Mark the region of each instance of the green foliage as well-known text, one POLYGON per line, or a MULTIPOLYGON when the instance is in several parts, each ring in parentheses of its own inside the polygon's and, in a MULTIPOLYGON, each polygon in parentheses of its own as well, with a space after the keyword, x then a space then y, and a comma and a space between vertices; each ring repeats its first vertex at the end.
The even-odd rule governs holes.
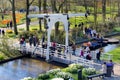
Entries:
POLYGON ((70 64, 69 67, 72 68, 83 69, 84 68, 82 64, 78 64, 72 63, 74 64, 70 64))
POLYGON ((39 25, 38 24, 36 25, 30 25, 30 31, 39 30, 39 25))
POLYGON ((120 32, 120 27, 115 27, 114 30, 116 32, 120 32))
POLYGON ((7 35, 8 34, 12 34, 14 32, 11 30, 6 30, 7 35))
POLYGON ((106 54, 102 54, 101 59, 101 60, 108 61, 109 59, 110 54, 108 53, 104 53, 106 54))
POLYGON ((0 54, 0 61, 4 60, 5 58, 5 57, 1 52, 0 54))
POLYGON ((82 70, 84 74, 89 75, 91 75, 96 74, 96 70, 93 68, 83 68, 83 70, 82 70))
POLYGON ((11 58, 21 55, 19 51, 18 52, 17 48, 14 48, 16 47, 11 45, 13 44, 12 40, 6 38, 2 38, 1 41, 0 48, 0 52, 3 53, 6 58, 10 58, 13 57, 11 58), (8 44, 8 42, 9 42, 9 43, 8 44))
POLYGON ((6 35, 10 38, 14 38, 16 36, 13 32, 12 34, 8 34, 6 35))
POLYGON ((83 65, 79 64, 73 64, 69 65, 69 67, 63 69, 63 71, 73 73, 73 74, 78 72, 79 69, 83 69, 83 65))
POLYGON ((47 71, 48 74, 55 75, 59 72, 61 72, 61 69, 57 68, 59 69, 54 69, 47 71))
POLYGON ((65 31, 59 31, 58 34, 55 34, 55 33, 54 29, 51 34, 51 41, 56 41, 58 43, 64 44, 65 42, 65 31))
POLYGON ((120 47, 119 47, 107 53, 112 54, 112 60, 116 63, 120 63, 120 56, 119 58, 120 54, 119 55, 120 52, 120 47))
POLYGON ((84 73, 82 73, 82 76, 83 80, 87 80, 87 77, 88 75, 84 73))
POLYGON ((33 37, 33 35, 38 37, 38 33, 35 31, 23 31, 25 32, 21 32, 19 35, 19 39, 20 38, 23 36, 26 38, 24 39, 28 39, 30 35, 31 36, 32 35, 33 37))
POLYGON ((32 28, 33 31, 37 31, 39 29, 36 28, 32 28))
POLYGON ((43 80, 45 80, 49 78, 49 75, 45 73, 46 74, 39 74, 38 79, 43 80))
POLYGON ((23 29, 25 28, 19 28, 18 31, 20 31, 20 32, 25 30, 23 29))
POLYGON ((59 77, 64 78, 62 79, 67 80, 71 77, 72 77, 72 74, 71 74, 67 72, 58 72, 56 76, 59 77))
POLYGON ((26 77, 23 79, 20 80, 35 80, 33 78, 29 77, 26 77))

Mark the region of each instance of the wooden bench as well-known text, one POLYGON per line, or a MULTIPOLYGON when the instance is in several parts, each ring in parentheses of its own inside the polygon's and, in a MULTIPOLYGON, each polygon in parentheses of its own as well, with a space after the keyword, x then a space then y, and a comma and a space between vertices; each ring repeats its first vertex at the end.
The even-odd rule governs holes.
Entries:
POLYGON ((93 80, 91 79, 97 77, 104 78, 105 77, 105 73, 101 73, 103 74, 96 74, 88 76, 87 77, 88 80, 93 80))

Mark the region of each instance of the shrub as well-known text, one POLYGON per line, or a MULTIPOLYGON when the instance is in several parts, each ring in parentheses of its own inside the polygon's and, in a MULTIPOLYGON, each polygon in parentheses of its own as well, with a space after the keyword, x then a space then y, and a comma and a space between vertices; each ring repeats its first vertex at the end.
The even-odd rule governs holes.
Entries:
POLYGON ((43 74, 39 74, 38 79, 40 79, 45 80, 49 78, 49 74, 45 74, 47 73, 43 74))
POLYGON ((64 80, 61 78, 54 78, 51 80, 64 80))
POLYGON ((26 77, 23 79, 20 80, 33 80, 33 78, 29 77, 26 77))
POLYGON ((57 68, 59 69, 53 69, 46 72, 49 74, 50 74, 54 75, 58 73, 59 72, 61 72, 61 69, 57 68))
POLYGON ((36 28, 32 28, 33 31, 39 30, 36 28))
POLYGON ((20 38, 23 36, 24 36, 26 40, 27 38, 28 40, 29 36, 34 35, 37 37, 38 37, 38 33, 36 32, 24 31, 25 32, 21 32, 19 35, 19 39, 20 38))
POLYGON ((93 68, 83 68, 83 73, 87 75, 91 75, 96 74, 96 70, 93 68))
POLYGON ((24 28, 19 28, 19 31, 24 31, 24 28))
POLYGON ((81 64, 70 64, 69 67, 73 68, 71 67, 76 67, 78 69, 83 69, 83 65, 81 64))
POLYGON ((7 34, 7 36, 12 38, 16 36, 15 34, 7 34))
POLYGON ((65 72, 58 72, 57 75, 57 77, 64 78, 64 80, 68 80, 71 76, 72 78, 72 74, 65 72))
POLYGON ((0 54, 0 61, 4 60, 5 59, 4 55, 0 54))
POLYGON ((14 32, 11 30, 6 30, 6 33, 10 34, 14 32))
POLYGON ((62 71, 73 73, 77 73, 78 69, 83 69, 83 66, 80 64, 70 64, 69 67, 66 68, 62 71))
POLYGON ((114 31, 119 32, 120 32, 120 28, 118 27, 116 27, 115 29, 114 27, 114 31))

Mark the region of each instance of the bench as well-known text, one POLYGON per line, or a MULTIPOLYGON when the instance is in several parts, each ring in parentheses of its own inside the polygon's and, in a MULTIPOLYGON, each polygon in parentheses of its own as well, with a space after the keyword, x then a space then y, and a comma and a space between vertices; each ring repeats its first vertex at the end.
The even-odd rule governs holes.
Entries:
POLYGON ((100 77, 104 78, 105 77, 105 73, 101 73, 103 74, 96 74, 88 76, 87 77, 88 80, 92 80, 92 78, 98 77, 102 78, 100 77))

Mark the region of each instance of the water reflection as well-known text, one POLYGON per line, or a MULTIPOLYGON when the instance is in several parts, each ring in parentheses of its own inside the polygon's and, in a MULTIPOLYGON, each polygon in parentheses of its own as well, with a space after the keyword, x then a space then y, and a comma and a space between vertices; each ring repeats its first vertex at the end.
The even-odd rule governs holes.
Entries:
POLYGON ((103 48, 103 50, 105 53, 110 51, 118 47, 118 45, 116 44, 112 44, 110 45, 111 44, 107 45, 107 46, 103 48))
MULTIPOLYGON (((19 80, 25 77, 30 77, 28 76, 35 77, 39 74, 42 73, 43 73, 51 69, 58 68, 58 67, 59 66, 57 66, 50 64, 46 63, 46 62, 33 59, 23 58, 24 59, 20 59, 13 61, 0 65, 0 80, 19 80)), ((63 67, 59 67, 60 68, 61 68, 63 67)))

